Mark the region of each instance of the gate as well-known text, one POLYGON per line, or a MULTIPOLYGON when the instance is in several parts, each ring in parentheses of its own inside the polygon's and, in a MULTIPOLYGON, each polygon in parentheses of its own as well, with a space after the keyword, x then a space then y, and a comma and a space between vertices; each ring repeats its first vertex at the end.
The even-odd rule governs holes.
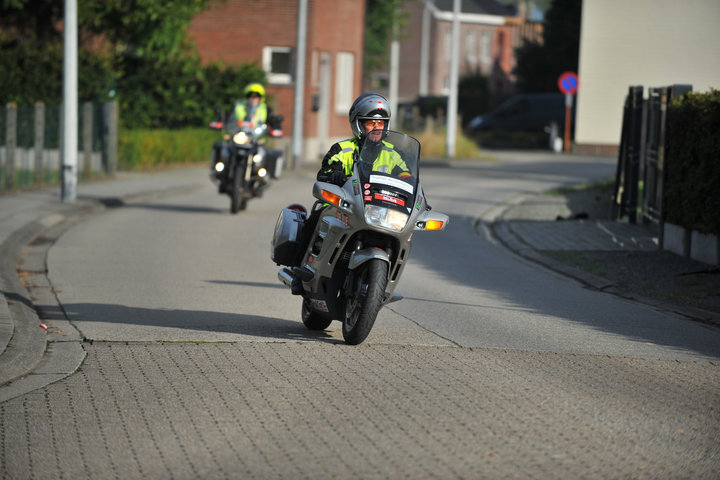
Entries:
POLYGON ((618 162, 613 206, 615 219, 627 216, 630 223, 644 222, 660 225, 662 218, 662 205, 665 162, 666 121, 668 104, 672 99, 692 91, 692 85, 674 85, 673 86, 648 89, 648 100, 643 100, 643 86, 631 86, 625 101, 621 141, 618 162))

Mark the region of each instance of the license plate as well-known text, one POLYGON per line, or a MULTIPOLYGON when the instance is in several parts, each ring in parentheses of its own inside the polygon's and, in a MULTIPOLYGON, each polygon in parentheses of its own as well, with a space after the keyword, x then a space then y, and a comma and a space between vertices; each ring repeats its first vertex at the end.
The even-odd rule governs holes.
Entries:
POLYGON ((316 310, 324 312, 328 312, 329 310, 326 302, 322 300, 312 299, 310 301, 313 308, 316 310))

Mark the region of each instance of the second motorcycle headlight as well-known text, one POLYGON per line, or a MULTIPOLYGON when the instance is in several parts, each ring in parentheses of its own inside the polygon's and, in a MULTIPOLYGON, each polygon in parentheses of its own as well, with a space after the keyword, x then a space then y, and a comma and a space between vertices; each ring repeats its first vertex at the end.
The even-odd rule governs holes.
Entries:
POLYGON ((241 131, 236 133, 233 137, 233 141, 237 144, 242 144, 249 143, 249 138, 248 136, 245 132, 241 131))
POLYGON ((402 212, 384 207, 381 207, 373 205, 366 205, 364 211, 366 224, 376 226, 400 232, 405 226, 409 217, 410 216, 402 212))

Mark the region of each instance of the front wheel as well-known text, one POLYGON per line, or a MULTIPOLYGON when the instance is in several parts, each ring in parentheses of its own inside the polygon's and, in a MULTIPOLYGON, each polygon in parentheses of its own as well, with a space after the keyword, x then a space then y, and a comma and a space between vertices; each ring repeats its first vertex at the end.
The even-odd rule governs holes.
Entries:
POLYGON ((231 213, 235 214, 239 211, 245 209, 247 204, 247 200, 244 195, 242 165, 238 164, 235 169, 232 186, 231 195, 231 213))
POLYGON ((303 299, 301 315, 303 324, 310 330, 325 330, 331 323, 333 320, 321 315, 310 308, 309 300, 303 299))
POLYGON ((346 310, 342 329, 345 342, 352 345, 356 345, 362 343, 370 333, 383 302, 387 281, 388 265, 385 261, 378 259, 371 259, 355 270, 355 276, 350 294, 346 300, 346 310))

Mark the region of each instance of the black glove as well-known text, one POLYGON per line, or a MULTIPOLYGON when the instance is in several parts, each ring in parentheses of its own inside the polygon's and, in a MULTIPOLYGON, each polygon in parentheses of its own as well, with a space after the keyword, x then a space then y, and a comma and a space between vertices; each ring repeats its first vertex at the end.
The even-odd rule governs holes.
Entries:
POLYGON ((339 186, 343 186, 346 181, 346 177, 343 171, 333 171, 329 178, 329 182, 339 186))

